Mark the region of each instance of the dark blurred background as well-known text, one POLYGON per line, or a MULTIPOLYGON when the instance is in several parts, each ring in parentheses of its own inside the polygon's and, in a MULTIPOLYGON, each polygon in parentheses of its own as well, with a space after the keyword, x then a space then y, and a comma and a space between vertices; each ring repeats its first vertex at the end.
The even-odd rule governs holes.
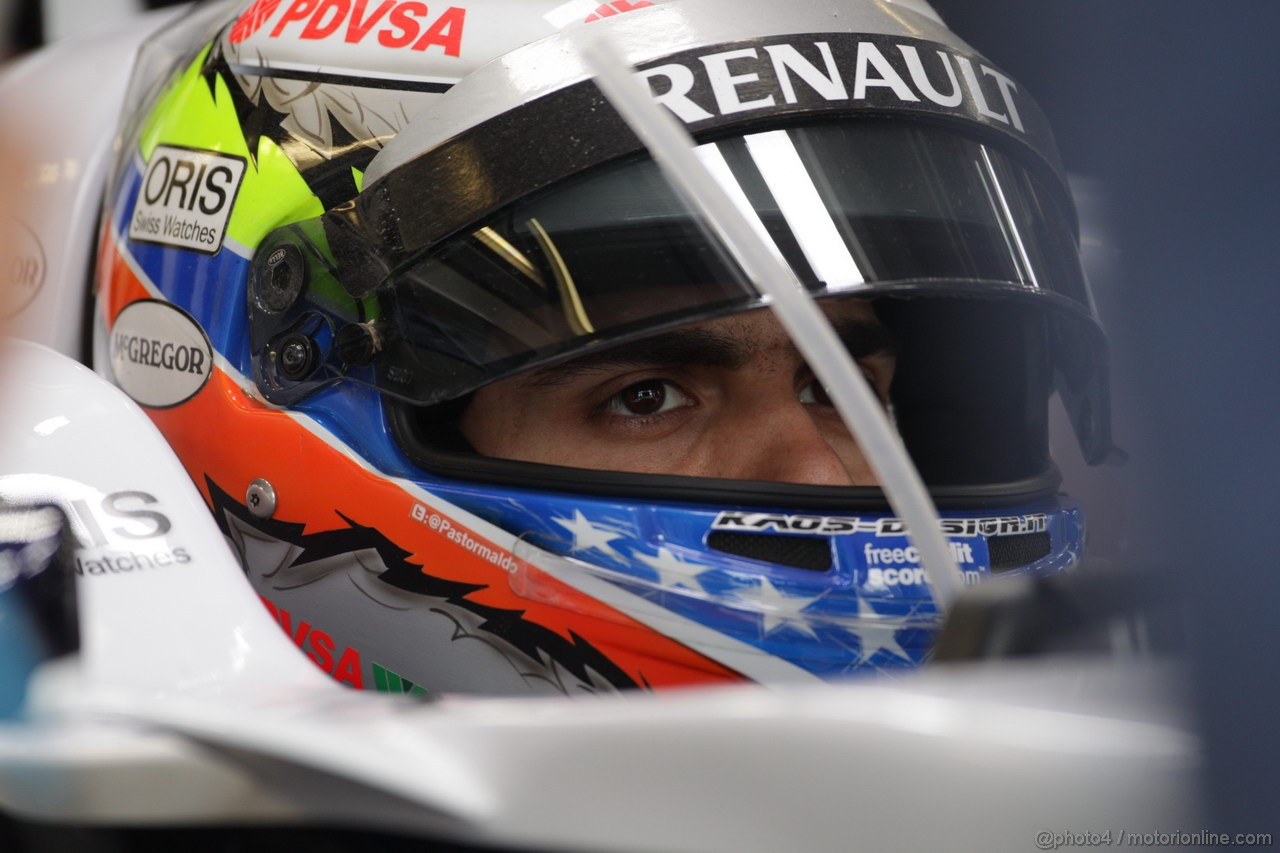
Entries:
POLYGON ((1115 267, 1101 277, 1099 299, 1112 342, 1116 374, 1118 438, 1133 455, 1128 476, 1139 481, 1125 515, 1133 520, 1122 553, 1154 570, 1157 582, 1177 589, 1188 617, 1194 705, 1206 736, 1210 796, 1216 828, 1232 833, 1280 830, 1280 736, 1277 732, 1280 566, 1273 537, 1280 508, 1274 481, 1280 476, 1280 383, 1271 371, 1280 360, 1280 266, 1275 258, 1280 239, 1280 50, 1280 5, 1273 0, 1237 0, 1218 4, 1178 0, 935 0, 935 6, 954 30, 1033 92, 1053 122, 1068 171, 1101 188, 1107 226, 1101 235, 1114 251, 1115 267))

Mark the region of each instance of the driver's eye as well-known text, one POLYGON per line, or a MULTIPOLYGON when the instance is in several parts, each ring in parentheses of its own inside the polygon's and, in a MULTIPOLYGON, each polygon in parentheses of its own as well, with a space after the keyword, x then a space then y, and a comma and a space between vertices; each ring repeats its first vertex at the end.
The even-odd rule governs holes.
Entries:
MULTIPOLYGON (((834 403, 823 384, 815 378, 811 378, 808 382, 795 393, 800 403, 807 405, 815 405, 833 407, 834 403)), ((871 387, 883 405, 887 402, 876 388, 876 379, 874 373, 864 365, 860 365, 863 377, 871 387)))
POLYGON ((797 394, 797 398, 801 404, 812 405, 832 406, 833 404, 825 388, 820 382, 815 379, 800 389, 797 394))
POLYGON ((635 416, 648 416, 665 412, 689 404, 691 400, 673 383, 659 379, 651 379, 634 384, 609 398, 604 410, 612 414, 635 416))

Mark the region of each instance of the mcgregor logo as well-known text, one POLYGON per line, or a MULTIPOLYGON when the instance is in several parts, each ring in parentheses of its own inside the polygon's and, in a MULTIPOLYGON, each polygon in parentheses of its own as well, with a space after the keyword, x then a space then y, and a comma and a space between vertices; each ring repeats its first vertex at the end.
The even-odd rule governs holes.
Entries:
POLYGON ((195 396, 206 384, 214 368, 214 353, 209 339, 196 319, 176 305, 152 299, 131 302, 117 316, 109 341, 110 361, 117 385, 138 403, 148 408, 163 409, 179 405, 195 396))
POLYGON ((245 11, 232 27, 229 37, 230 43, 237 44, 247 39, 257 32, 276 10, 282 0, 257 0, 245 11))

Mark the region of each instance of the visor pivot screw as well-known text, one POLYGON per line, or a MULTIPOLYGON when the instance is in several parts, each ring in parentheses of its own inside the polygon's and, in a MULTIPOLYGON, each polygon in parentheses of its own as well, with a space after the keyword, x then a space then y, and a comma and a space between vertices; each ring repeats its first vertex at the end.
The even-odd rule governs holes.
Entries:
POLYGON ((251 514, 260 519, 270 519, 274 514, 277 500, 274 488, 266 479, 258 478, 249 485, 246 495, 246 504, 251 514))
POLYGON ((253 291, 260 308, 271 313, 276 313, 286 310, 296 302, 305 285, 306 267, 302 253, 296 245, 286 243, 278 246, 267 253, 255 259, 253 271, 253 291))
POLYGON ((286 379, 292 381, 299 381, 310 375, 315 368, 316 357, 315 346, 309 337, 300 333, 290 333, 280 342, 278 352, 278 362, 281 375, 286 379))
POLYGON ((369 364, 382 348, 382 338, 372 321, 367 323, 349 324, 338 331, 335 339, 335 343, 340 359, 347 364, 361 366, 369 364))

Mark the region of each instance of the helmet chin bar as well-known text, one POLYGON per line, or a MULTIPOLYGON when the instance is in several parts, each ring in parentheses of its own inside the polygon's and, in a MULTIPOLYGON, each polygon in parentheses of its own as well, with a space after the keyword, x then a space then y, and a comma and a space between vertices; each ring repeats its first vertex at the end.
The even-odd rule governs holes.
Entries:
MULTIPOLYGON (((726 592, 706 588, 697 578, 702 567, 671 558, 656 579, 544 550, 525 536, 515 544, 516 563, 507 576, 513 592, 526 600, 553 605, 561 603, 564 582, 570 582, 578 589, 592 592, 603 601, 619 590, 634 601, 664 599, 663 607, 632 606, 629 617, 617 612, 602 615, 624 625, 637 618, 661 632, 685 631, 686 641, 702 653, 745 672, 756 672, 762 664, 776 666, 785 674, 781 680, 811 680, 804 668, 780 668, 779 662, 728 632, 710 631, 690 637, 688 619, 676 613, 700 612, 707 623, 759 624, 773 630, 789 628, 811 634, 828 631, 893 636, 900 630, 925 634, 937 628, 937 613, 926 607, 906 614, 884 614, 862 608, 823 606, 829 602, 755 594, 749 587, 726 592)), ((815 659, 829 654, 829 650, 815 648, 815 659)))

